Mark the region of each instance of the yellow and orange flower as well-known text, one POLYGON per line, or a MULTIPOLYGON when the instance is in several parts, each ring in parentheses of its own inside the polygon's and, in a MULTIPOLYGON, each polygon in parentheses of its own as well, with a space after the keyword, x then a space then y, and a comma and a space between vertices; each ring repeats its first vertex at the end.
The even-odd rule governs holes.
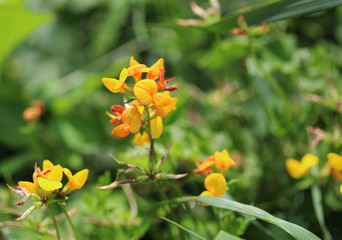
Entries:
POLYGON ((125 68, 121 71, 120 75, 119 80, 118 80, 114 78, 102 78, 103 83, 107 89, 114 93, 119 93, 119 92, 123 93, 128 91, 129 92, 131 91, 130 87, 124 82, 126 81, 128 74, 128 72, 126 68, 125 68))
POLYGON ((221 152, 216 151, 214 155, 215 156, 209 156, 205 161, 201 161, 201 164, 196 167, 198 168, 193 171, 195 173, 200 173, 207 174, 211 172, 212 170, 211 168, 214 164, 218 171, 223 172, 228 170, 232 167, 236 165, 235 161, 231 158, 227 150, 225 149, 221 152))

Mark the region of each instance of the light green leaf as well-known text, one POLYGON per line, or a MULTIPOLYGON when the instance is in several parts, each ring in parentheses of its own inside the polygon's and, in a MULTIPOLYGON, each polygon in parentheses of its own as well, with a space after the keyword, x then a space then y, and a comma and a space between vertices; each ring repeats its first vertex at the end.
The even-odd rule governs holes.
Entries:
POLYGON ((293 0, 286 0, 282 1, 279 1, 257 7, 243 13, 237 12, 228 15, 224 17, 219 21, 205 27, 209 30, 215 32, 224 32, 233 28, 237 27, 237 20, 238 16, 243 15, 245 19, 249 25, 260 25, 263 21, 267 22, 272 22, 291 18, 303 15, 310 14, 322 11, 331 8, 335 7, 342 4, 342 0, 331 0, 327 1, 321 0, 310 0, 312 1, 304 0, 295 1, 293 0))
POLYGON ((291 235, 296 239, 301 240, 319 240, 319 238, 312 233, 305 229, 299 226, 294 224, 275 217, 263 210, 249 205, 243 204, 233 201, 222 198, 203 196, 199 196, 198 201, 202 203, 216 207, 231 210, 243 214, 255 217, 262 220, 269 222, 278 226, 287 232, 291 235))
POLYGON ((2 68, 1 67, 5 59, 13 49, 35 29, 40 25, 52 19, 52 15, 50 14, 35 13, 25 8, 24 5, 23 0, 6 0, 0 2, 0 34, 1 38, 0 43, 0 72, 2 68))
POLYGON ((226 232, 221 230, 215 238, 214 240, 242 240, 242 238, 235 236, 226 232))

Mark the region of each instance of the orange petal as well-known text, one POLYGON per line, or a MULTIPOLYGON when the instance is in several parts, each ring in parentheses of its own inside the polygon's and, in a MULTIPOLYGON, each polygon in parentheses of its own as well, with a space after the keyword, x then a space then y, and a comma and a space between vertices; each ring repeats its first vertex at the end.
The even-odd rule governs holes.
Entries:
POLYGON ((125 137, 129 135, 130 133, 129 126, 127 125, 121 124, 117 126, 113 129, 112 134, 118 137, 125 137))
POLYGON ((141 121, 142 123, 141 115, 138 109, 134 107, 135 108, 129 108, 125 110, 122 114, 122 120, 124 124, 129 126, 129 128, 130 132, 135 133, 139 131, 141 127, 141 121))

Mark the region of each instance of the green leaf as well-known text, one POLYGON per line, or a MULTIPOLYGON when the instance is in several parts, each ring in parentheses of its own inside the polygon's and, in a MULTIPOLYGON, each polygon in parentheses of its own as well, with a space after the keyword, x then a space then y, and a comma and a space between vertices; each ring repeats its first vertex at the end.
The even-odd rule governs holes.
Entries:
POLYGON ((233 235, 221 230, 217 236, 216 236, 214 240, 242 240, 241 238, 233 235))
POLYGON ((322 230, 324 237, 325 240, 331 240, 332 238, 331 234, 330 233, 325 224, 323 208, 322 203, 322 197, 321 192, 317 184, 314 184, 311 188, 311 192, 314 209, 316 216, 322 230))
MULTIPOLYGON (((200 239, 205 240, 206 240, 205 238, 188 229, 177 223, 167 218, 164 217, 160 217, 164 220, 172 224, 185 231, 189 233, 194 236, 195 236, 200 239)), ((233 238, 232 240, 234 240, 233 238)))
POLYGON ((1 72, 3 62, 12 50, 36 28, 40 25, 52 19, 52 15, 50 14, 35 13, 29 10, 24 7, 23 0, 6 0, 0 2, 0 36, 2 36, 0 43, 0 70, 1 72))
POLYGON ((263 5, 252 9, 243 13, 239 11, 228 15, 224 17, 219 21, 210 25, 206 26, 207 29, 214 32, 224 32, 233 28, 237 27, 237 20, 238 16, 243 15, 245 19, 249 25, 260 25, 263 21, 267 22, 272 22, 291 18, 296 17, 303 15, 310 14, 322 11, 331 8, 335 7, 342 4, 342 0, 331 0, 327 1, 317 0, 310 1, 306 0, 297 1, 293 0, 286 0, 284 1, 279 1, 263 5))
POLYGON ((287 232, 291 235, 296 239, 301 240, 319 240, 319 238, 312 233, 305 229, 299 226, 294 224, 275 217, 263 210, 249 205, 243 204, 233 201, 222 198, 213 197, 205 196, 199 196, 198 201, 202 203, 216 207, 231 210, 243 214, 255 217, 262 220, 269 222, 278 226, 287 232))

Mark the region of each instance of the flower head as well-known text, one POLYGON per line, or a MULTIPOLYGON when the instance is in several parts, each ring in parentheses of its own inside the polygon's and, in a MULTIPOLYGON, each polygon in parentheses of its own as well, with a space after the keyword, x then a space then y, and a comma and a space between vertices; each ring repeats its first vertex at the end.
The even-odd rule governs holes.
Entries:
POLYGON ((309 153, 304 155, 300 162, 297 160, 291 158, 287 159, 286 160, 286 168, 291 177, 296 178, 296 179, 301 178, 305 176, 309 173, 309 169, 313 166, 317 164, 319 161, 319 159, 314 155, 309 153))
POLYGON ((235 166, 236 165, 232 158, 230 156, 227 150, 225 149, 221 152, 216 151, 214 156, 215 158, 215 164, 216 168, 220 171, 226 171, 231 167, 235 166))

